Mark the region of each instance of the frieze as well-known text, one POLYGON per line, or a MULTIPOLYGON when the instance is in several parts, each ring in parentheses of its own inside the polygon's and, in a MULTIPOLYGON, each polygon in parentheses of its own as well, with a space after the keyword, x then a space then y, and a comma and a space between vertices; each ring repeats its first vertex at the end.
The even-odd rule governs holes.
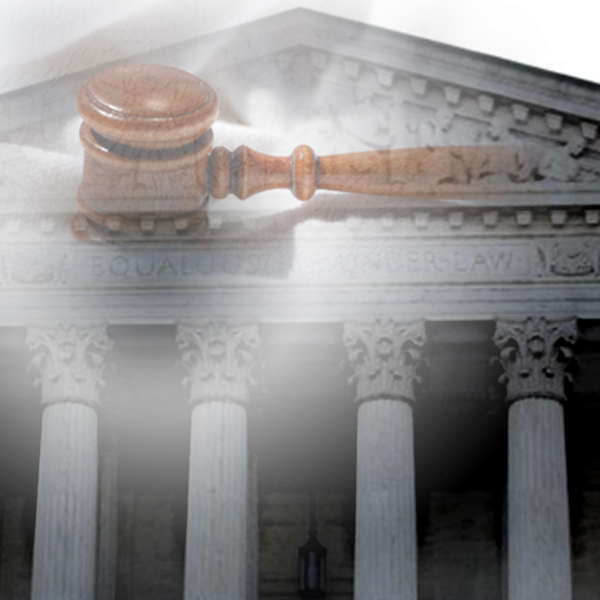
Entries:
POLYGON ((82 246, 66 245, 60 250, 54 249, 46 251, 39 245, 24 246, 17 250, 8 250, 0 254, 0 284, 4 287, 66 287, 130 287, 143 286, 202 285, 208 276, 280 279, 287 277, 292 264, 292 250, 288 242, 275 246, 178 249, 100 247, 93 245, 82 246))
POLYGON ((307 245, 299 247, 297 251, 298 259, 291 277, 308 281, 319 272, 321 280, 381 281, 386 279, 395 283, 430 283, 456 281, 522 280, 530 277, 532 270, 532 248, 529 241, 513 242, 454 243, 446 241, 409 242, 388 240, 349 245, 340 243, 323 244, 318 247, 307 245))
POLYGON ((119 285, 127 285, 136 281, 157 285, 174 283, 187 284, 201 284, 206 276, 222 276, 279 279, 286 278, 292 265, 292 254, 288 242, 271 248, 255 247, 184 250, 148 250, 120 251, 107 254, 101 253, 86 254, 82 265, 91 283, 102 282, 119 285))
POLYGON ((278 285, 316 285, 324 287, 339 285, 392 285, 486 283, 519 283, 563 281, 600 281, 600 239, 596 236, 566 236, 561 239, 551 236, 511 238, 477 236, 461 239, 441 237, 403 239, 393 235, 364 238, 354 237, 351 243, 346 239, 319 239, 300 235, 293 241, 202 247, 183 247, 168 249, 140 245, 133 247, 105 247, 93 245, 52 244, 46 252, 41 245, 23 245, 0 252, 0 287, 7 289, 67 289, 80 290, 167 288, 198 288, 223 284, 229 286, 260 286, 266 283, 278 285))

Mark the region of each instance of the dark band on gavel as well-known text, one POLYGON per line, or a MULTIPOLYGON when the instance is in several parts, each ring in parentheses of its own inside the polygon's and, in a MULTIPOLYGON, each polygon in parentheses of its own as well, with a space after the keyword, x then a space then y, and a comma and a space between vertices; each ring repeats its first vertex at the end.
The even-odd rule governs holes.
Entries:
POLYGON ((223 147, 213 147, 212 125, 218 114, 217 96, 213 89, 201 79, 176 68, 153 65, 125 65, 97 74, 85 83, 78 96, 78 107, 83 119, 80 135, 85 152, 83 179, 77 196, 83 214, 95 224, 113 230, 153 230, 156 220, 170 220, 177 231, 184 231, 204 218, 209 197, 222 198, 232 193, 242 200, 261 191, 279 188, 290 189, 299 200, 309 200, 317 189, 387 196, 435 196, 438 183, 456 167, 458 151, 463 164, 476 159, 479 148, 474 147, 420 148, 365 152, 317 157, 312 149, 305 145, 298 146, 289 157, 266 155, 243 146, 231 151, 223 147))

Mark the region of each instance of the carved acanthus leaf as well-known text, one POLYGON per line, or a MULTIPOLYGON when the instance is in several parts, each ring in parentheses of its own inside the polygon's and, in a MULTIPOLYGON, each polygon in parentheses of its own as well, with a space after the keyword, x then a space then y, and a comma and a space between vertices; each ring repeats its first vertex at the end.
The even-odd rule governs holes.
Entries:
POLYGON ((423 347, 426 339, 424 321, 408 322, 398 322, 390 319, 386 320, 377 320, 368 324, 349 323, 345 324, 344 341, 347 348, 349 361, 354 372, 350 380, 357 383, 356 402, 378 399, 397 399, 415 401, 415 383, 420 383, 419 367, 422 363, 423 347))
POLYGON ((512 401, 524 398, 544 398, 566 400, 565 381, 570 381, 570 369, 574 355, 573 348, 577 338, 577 327, 575 319, 550 320, 540 317, 517 321, 501 320, 497 322, 494 341, 500 352, 499 359, 505 371, 499 381, 507 384, 507 400, 512 401))
POLYGON ((39 371, 41 375, 34 383, 42 387, 42 403, 52 403, 66 401, 73 401, 96 405, 100 403, 100 389, 105 386, 102 378, 105 366, 104 358, 106 352, 112 348, 112 341, 108 338, 105 325, 84 326, 72 324, 59 324, 53 327, 33 328, 28 329, 26 342, 33 355, 33 364, 39 371))
POLYGON ((182 363, 190 375, 184 381, 191 386, 190 403, 196 403, 210 401, 248 402, 248 384, 252 383, 251 373, 260 343, 257 326, 253 324, 232 324, 225 321, 208 320, 201 323, 187 324, 178 326, 177 342, 182 354, 182 363))

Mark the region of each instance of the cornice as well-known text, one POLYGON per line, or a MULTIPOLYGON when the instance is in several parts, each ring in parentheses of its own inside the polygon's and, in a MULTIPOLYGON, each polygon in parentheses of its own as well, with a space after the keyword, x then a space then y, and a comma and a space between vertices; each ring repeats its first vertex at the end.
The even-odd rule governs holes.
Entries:
POLYGON ((132 250, 136 251, 161 249, 165 251, 208 246, 216 248, 244 244, 258 247, 275 243, 287 243, 300 234, 303 239, 326 240, 344 240, 384 238, 401 241, 407 239, 467 240, 471 238, 504 239, 532 239, 550 236, 562 239, 581 236, 592 238, 600 236, 600 209, 595 201, 588 206, 582 202, 575 204, 534 204, 535 199, 523 198, 523 204, 510 203, 504 198, 502 202, 454 201, 415 201, 408 206, 400 199, 324 194, 315 198, 312 202, 287 211, 277 213, 248 210, 219 212, 218 208, 211 212, 208 224, 195 238, 162 240, 150 233, 143 238, 107 242, 103 237, 80 242, 73 234, 73 215, 70 211, 24 215, 18 212, 4 213, 0 225, 0 247, 8 251, 27 246, 51 247, 56 244, 72 246, 75 253, 86 248, 102 252, 105 246, 108 252, 132 250))
MULTIPOLYGON (((527 103, 540 104, 548 108, 594 119, 600 119, 600 86, 583 80, 555 73, 515 62, 398 32, 304 9, 297 9, 271 18, 273 28, 289 19, 297 28, 295 34, 288 38, 289 45, 301 44, 335 54, 342 46, 347 57, 370 62, 393 69, 418 74, 422 77, 479 90, 527 103)), ((268 24, 265 18, 263 26, 268 24)))
MULTIPOLYGON (((383 81, 389 81, 391 76, 403 75, 496 96, 506 102, 536 105, 548 111, 561 113, 582 120, 600 121, 600 85, 468 50, 302 8, 298 8, 179 43, 127 58, 125 62, 154 62, 158 64, 182 64, 191 54, 202 57, 200 71, 206 75, 216 75, 240 64, 262 60, 276 54, 305 48, 313 52, 315 64, 321 65, 331 57, 337 57, 376 69, 383 81)), ((116 64, 112 62, 0 95, 0 110, 11 114, 11 128, 52 115, 75 111, 74 95, 81 84, 92 74, 116 64)), ((357 67, 349 65, 350 72, 357 67)))
POLYGON ((384 79, 390 79, 385 69, 448 85, 453 85, 493 95, 516 102, 535 105, 582 118, 600 121, 600 85, 515 62, 398 32, 302 8, 298 8, 287 12, 268 17, 195 40, 172 46, 166 49, 168 59, 174 59, 187 53, 196 46, 208 54, 204 68, 209 73, 251 61, 260 61, 274 54, 304 48, 315 52, 315 62, 322 65, 329 57, 338 57, 379 68, 384 79))

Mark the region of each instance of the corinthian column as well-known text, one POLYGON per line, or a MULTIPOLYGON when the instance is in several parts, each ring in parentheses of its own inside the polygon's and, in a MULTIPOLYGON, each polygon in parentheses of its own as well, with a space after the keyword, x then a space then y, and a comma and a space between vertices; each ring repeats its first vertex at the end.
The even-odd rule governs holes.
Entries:
POLYGON ((247 588, 248 486, 247 415, 245 406, 248 401, 248 384, 256 350, 259 344, 256 325, 230 325, 224 322, 208 321, 201 324, 179 326, 177 338, 191 387, 192 419, 185 569, 185 600, 245 600, 247 588))
POLYGON ((500 351, 500 359, 505 370, 503 380, 507 385, 507 399, 510 403, 508 429, 508 600, 569 600, 571 596, 571 559, 563 408, 562 404, 566 399, 564 384, 577 333, 575 320, 549 320, 542 318, 531 318, 521 321, 498 321, 494 340, 500 351))
POLYGON ((97 498, 97 421, 96 408, 99 404, 99 394, 105 353, 111 345, 104 326, 86 327, 62 324, 52 328, 33 328, 28 330, 27 343, 33 354, 33 364, 39 369, 41 376, 36 382, 41 386, 43 409, 32 583, 32 600, 93 600, 95 579, 97 498))
POLYGON ((357 387, 356 400, 359 405, 358 411, 356 527, 354 597, 358 600, 417 600, 417 570, 413 426, 412 403, 415 399, 414 385, 425 339, 424 325, 423 321, 408 323, 378 320, 366 325, 346 324, 344 338, 357 387))

